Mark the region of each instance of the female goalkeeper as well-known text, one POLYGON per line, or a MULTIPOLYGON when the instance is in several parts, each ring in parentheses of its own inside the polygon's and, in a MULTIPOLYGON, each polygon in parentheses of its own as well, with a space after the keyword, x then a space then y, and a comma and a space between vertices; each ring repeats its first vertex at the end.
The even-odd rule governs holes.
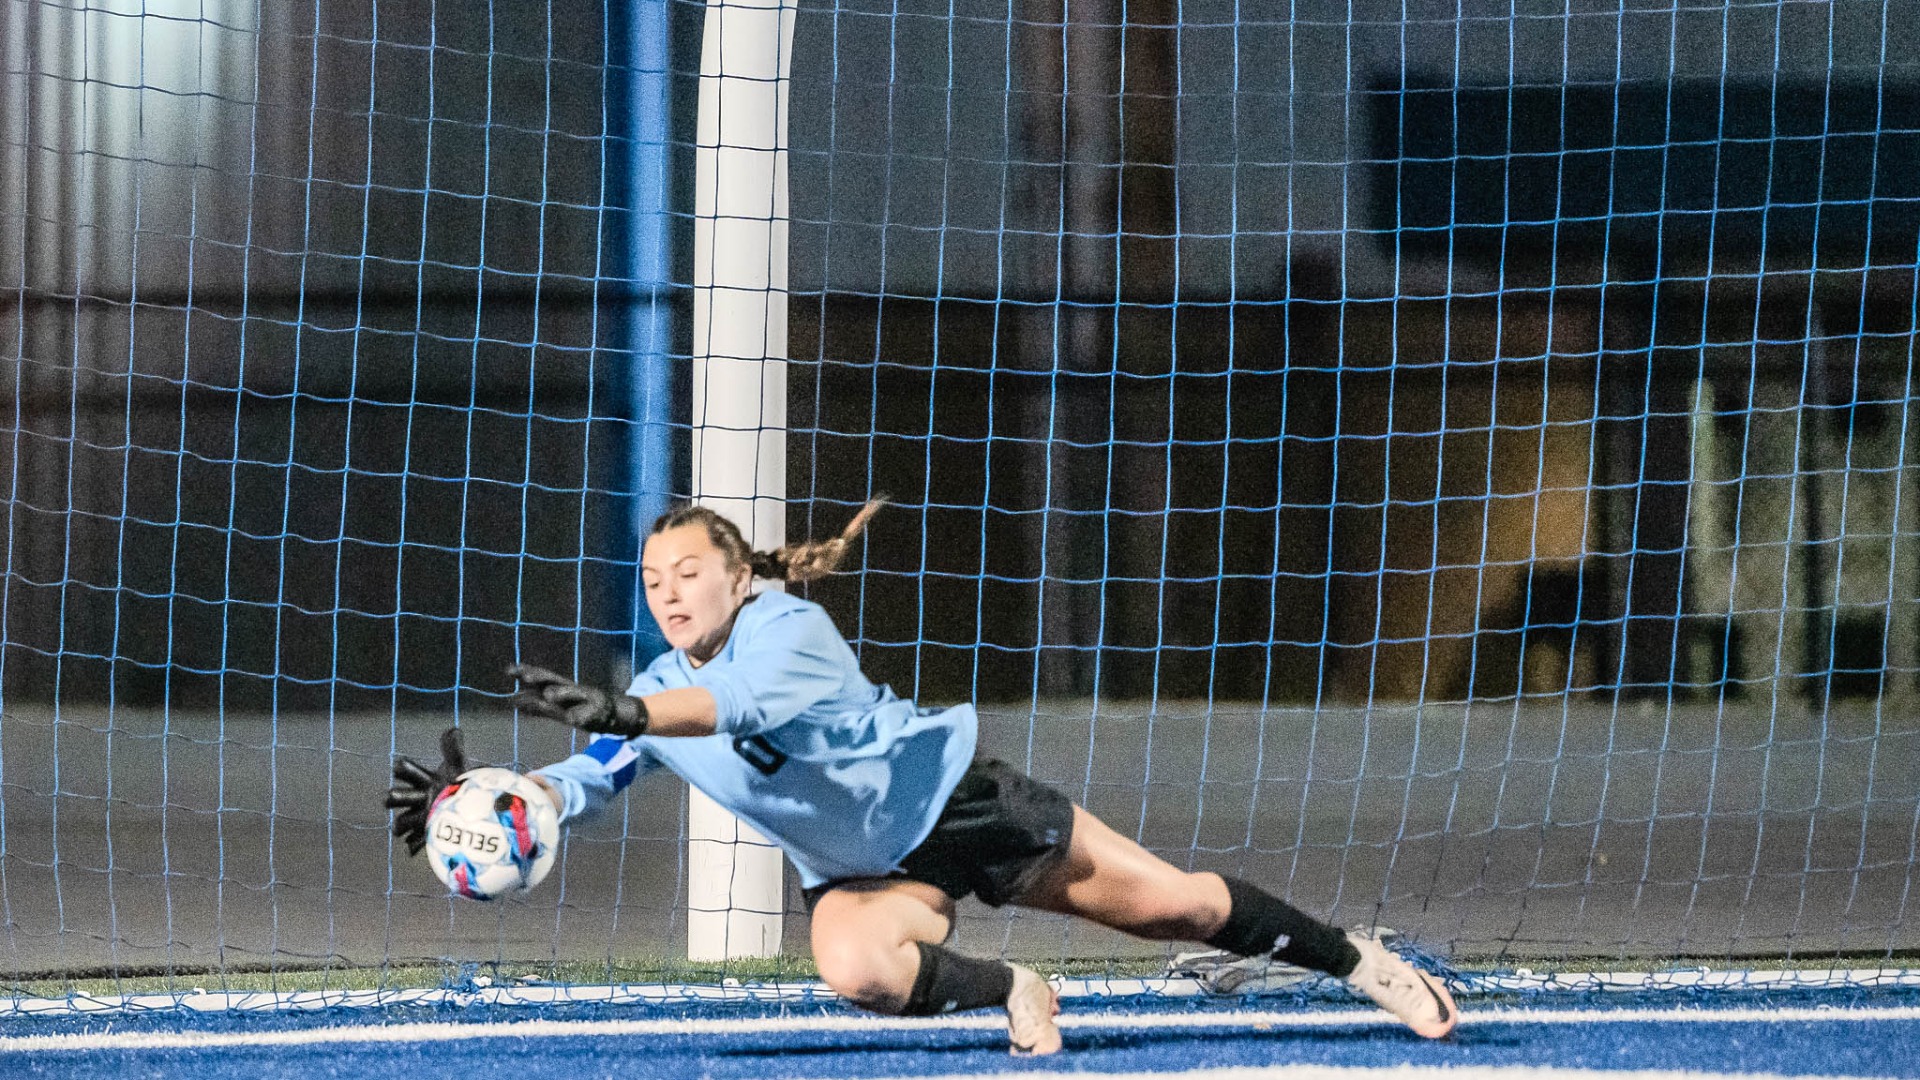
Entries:
MULTIPOLYGON (((839 994, 875 1012, 912 1015, 1004 1006, 1014 1053, 1051 1053, 1060 1049, 1056 995, 1044 980, 1023 966, 963 955, 945 948, 960 897, 1068 913, 1150 940, 1200 941, 1242 956, 1265 955, 1341 977, 1425 1037, 1444 1037, 1457 1017, 1445 987, 1368 938, 1339 932, 1252 884, 1212 873, 1182 872, 1104 824, 1066 796, 997 761, 975 759, 977 717, 971 704, 933 712, 865 679, 851 650, 820 605, 775 591, 752 594, 755 576, 806 582, 832 572, 879 503, 870 503, 839 538, 765 554, 751 551, 734 525, 708 508, 685 507, 661 516, 645 545, 641 567, 649 609, 671 647, 620 693, 588 687, 536 666, 515 666, 517 708, 598 735, 582 752, 531 774, 550 791, 564 821, 593 812, 647 771, 664 765, 780 845, 798 869, 812 913, 812 948, 822 979, 839 994)), ((436 773, 402 758, 388 804, 401 810, 393 829, 410 843, 422 840, 427 806, 460 763, 446 761, 436 773)))

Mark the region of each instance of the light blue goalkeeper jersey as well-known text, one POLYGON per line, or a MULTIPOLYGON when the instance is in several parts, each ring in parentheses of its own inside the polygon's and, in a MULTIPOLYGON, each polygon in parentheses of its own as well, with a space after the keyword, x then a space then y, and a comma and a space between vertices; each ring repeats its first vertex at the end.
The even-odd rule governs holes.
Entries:
POLYGON ((974 754, 978 722, 971 704, 927 713, 861 674, 854 654, 819 604, 767 591, 740 609, 727 643, 710 662, 695 668, 677 648, 659 657, 635 679, 627 693, 639 697, 678 687, 704 686, 716 702, 717 733, 701 737, 597 737, 584 751, 538 771, 564 796, 563 820, 596 811, 639 776, 662 765, 668 768, 782 847, 808 887, 842 879, 885 875, 926 838, 974 754))

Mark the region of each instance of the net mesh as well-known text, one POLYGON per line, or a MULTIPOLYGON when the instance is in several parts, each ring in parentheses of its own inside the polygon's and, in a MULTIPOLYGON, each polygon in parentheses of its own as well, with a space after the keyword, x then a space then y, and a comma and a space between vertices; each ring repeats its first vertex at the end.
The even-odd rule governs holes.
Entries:
MULTIPOLYGON (((1912 400, 1920 214, 1920 73, 1897 44, 1920 31, 1910 6, 1877 2, 1521 11, 1505 5, 1083 1, 849 3, 800 10, 792 69, 787 479, 791 536, 832 534, 872 494, 891 494, 851 572, 812 586, 875 678, 925 703, 980 702, 983 748, 1053 783, 1176 865, 1248 877, 1339 923, 1388 926, 1460 964, 1893 963, 1908 954, 1920 795, 1912 400)), ((519 658, 613 682, 660 647, 635 588, 636 526, 687 488, 693 146, 702 4, 67 3, 0 1, 0 328, 10 409, 0 432, 8 556, 0 613, 0 965, 26 994, 94 975, 396 981, 484 962, 576 982, 659 976, 684 935, 683 794, 671 778, 640 786, 605 819, 575 828, 555 876, 526 903, 456 904, 385 835, 387 764, 457 720, 476 759, 535 767, 568 753, 567 736, 505 710, 503 665, 519 658)), ((1074 967, 1152 966, 1165 950, 1063 919, 965 905, 959 944, 1074 967)), ((789 951, 804 950, 806 913, 790 887, 789 951)))

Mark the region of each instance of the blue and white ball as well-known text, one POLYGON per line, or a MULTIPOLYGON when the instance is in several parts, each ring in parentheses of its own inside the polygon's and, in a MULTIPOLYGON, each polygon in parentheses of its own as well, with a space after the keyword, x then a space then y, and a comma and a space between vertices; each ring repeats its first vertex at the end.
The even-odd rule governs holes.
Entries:
POLYGON ((559 825, 557 810, 543 789, 525 776, 508 769, 488 767, 466 772, 440 794, 429 811, 427 826, 427 853, 433 871, 454 894, 480 900, 521 895, 540 882, 550 870, 558 847, 559 825))

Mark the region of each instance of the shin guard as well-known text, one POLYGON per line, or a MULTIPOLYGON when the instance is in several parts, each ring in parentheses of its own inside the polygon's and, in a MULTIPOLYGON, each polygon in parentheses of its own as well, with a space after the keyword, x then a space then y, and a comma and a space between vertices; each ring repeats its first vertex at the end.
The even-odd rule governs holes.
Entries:
POLYGON ((1205 944, 1242 956, 1270 955, 1281 961, 1345 978, 1359 962, 1359 954, 1341 931, 1306 914, 1256 886, 1222 874, 1230 896, 1230 909, 1225 925, 1205 944))
POLYGON ((1004 962, 969 957, 925 942, 918 944, 921 960, 920 968, 903 1014, 909 1016, 929 1016, 958 1011, 1005 1005, 1012 989, 1014 976, 1013 969, 1004 962))

